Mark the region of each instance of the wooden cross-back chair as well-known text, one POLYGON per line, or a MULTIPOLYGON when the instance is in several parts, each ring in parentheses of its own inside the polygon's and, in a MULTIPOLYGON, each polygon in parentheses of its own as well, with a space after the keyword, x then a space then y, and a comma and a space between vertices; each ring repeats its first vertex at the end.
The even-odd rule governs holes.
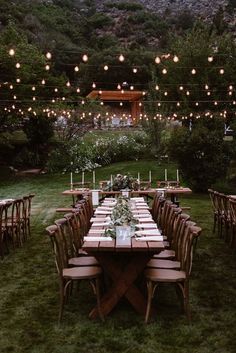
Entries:
POLYGON ((231 224, 230 230, 231 230, 230 242, 230 246, 235 249, 236 249, 236 200, 231 198, 229 198, 229 209, 231 224))
POLYGON ((31 212, 32 200, 35 195, 36 194, 30 194, 28 195, 23 197, 23 219, 25 231, 25 238, 29 237, 31 234, 31 212))
POLYGON ((77 266, 71 267, 70 262, 69 264, 70 256, 67 235, 64 228, 64 223, 60 220, 57 225, 53 225, 46 228, 47 235, 50 237, 52 244, 54 252, 56 266, 59 278, 60 295, 59 322, 61 321, 63 313, 64 305, 68 298, 73 282, 78 282, 82 280, 88 280, 92 287, 97 299, 97 305, 99 314, 101 319, 103 320, 103 318, 100 307, 100 280, 102 272, 101 268, 98 266, 77 266))
POLYGON ((0 204, 0 255, 3 260, 5 251, 8 252, 9 252, 8 244, 7 231, 8 213, 9 209, 12 204, 12 202, 5 202, 7 203, 0 204))
POLYGON ((146 312, 145 319, 146 324, 149 320, 152 299, 156 289, 160 283, 174 283, 179 290, 179 292, 182 296, 184 309, 188 319, 190 322, 189 296, 189 279, 192 267, 192 261, 193 247, 194 239, 201 234, 201 228, 194 226, 188 225, 188 221, 184 225, 183 234, 183 238, 182 251, 180 261, 180 270, 171 269, 149 268, 145 270, 145 276, 147 281, 147 285, 148 295, 146 312))
POLYGON ((24 207, 24 203, 22 198, 18 198, 13 201, 11 205, 9 210, 6 224, 6 228, 7 236, 12 240, 13 248, 17 246, 22 246, 23 241, 25 236, 24 217, 24 213, 23 209, 24 207))
MULTIPOLYGON (((190 216, 186 214, 180 213, 176 215, 175 222, 174 221, 172 240, 171 244, 170 249, 166 249, 160 252, 160 253, 153 256, 153 259, 165 259, 163 260, 172 259, 176 259, 178 250, 179 242, 181 241, 180 239, 182 223, 184 223, 190 220, 190 216)), ((149 264, 156 265, 153 267, 158 267, 162 263, 154 262, 151 260, 149 264)))

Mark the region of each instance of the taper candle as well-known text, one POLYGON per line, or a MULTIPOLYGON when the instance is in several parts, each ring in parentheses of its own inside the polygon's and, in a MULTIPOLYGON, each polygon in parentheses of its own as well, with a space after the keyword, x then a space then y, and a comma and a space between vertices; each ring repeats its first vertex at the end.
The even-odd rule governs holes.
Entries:
POLYGON ((179 170, 177 168, 176 173, 176 179, 178 183, 179 181, 179 170))
POLYGON ((168 180, 167 169, 165 169, 165 181, 167 181, 168 180))
POLYGON ((152 180, 152 173, 153 172, 149 171, 149 181, 151 184, 152 180))
POLYGON ((96 180, 95 173, 95 169, 93 172, 93 183, 95 186, 96 180))
POLYGON ((82 173, 82 187, 84 184, 84 170, 82 173))

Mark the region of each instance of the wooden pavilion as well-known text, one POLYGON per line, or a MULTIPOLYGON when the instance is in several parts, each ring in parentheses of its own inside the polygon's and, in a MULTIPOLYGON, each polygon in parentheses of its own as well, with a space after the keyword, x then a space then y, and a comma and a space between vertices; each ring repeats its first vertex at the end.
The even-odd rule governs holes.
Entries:
POLYGON ((117 102, 117 101, 122 102, 126 102, 130 103, 131 109, 131 116, 133 123, 134 124, 135 124, 141 112, 141 106, 140 104, 142 100, 143 95, 143 91, 133 91, 121 90, 117 91, 107 90, 103 91, 93 90, 87 96, 87 98, 94 99, 100 99, 100 100, 108 103, 117 102))

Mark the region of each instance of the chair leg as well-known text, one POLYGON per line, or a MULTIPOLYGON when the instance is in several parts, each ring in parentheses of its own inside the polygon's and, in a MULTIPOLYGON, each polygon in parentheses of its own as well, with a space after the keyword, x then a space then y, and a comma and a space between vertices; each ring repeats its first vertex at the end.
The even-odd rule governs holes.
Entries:
POLYGON ((63 283, 60 283, 60 303, 59 314, 58 321, 59 325, 62 319, 63 311, 65 302, 64 287, 63 283))
POLYGON ((145 323, 147 324, 149 320, 150 312, 151 308, 151 304, 153 295, 153 282, 149 280, 147 282, 147 294, 148 296, 147 301, 147 305, 145 317, 145 323))
POLYGON ((101 300, 100 293, 100 282, 99 278, 96 278, 95 282, 96 292, 97 304, 99 315, 101 320, 104 321, 104 317, 102 312, 101 309, 101 302, 100 298, 101 300))

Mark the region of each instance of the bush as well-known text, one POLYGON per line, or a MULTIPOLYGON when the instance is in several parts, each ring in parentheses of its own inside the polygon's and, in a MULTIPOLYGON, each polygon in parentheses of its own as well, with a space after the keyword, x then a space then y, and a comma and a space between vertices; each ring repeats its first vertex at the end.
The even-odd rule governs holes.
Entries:
POLYGON ((215 182, 226 175, 230 161, 229 145, 223 141, 224 128, 223 127, 223 122, 215 120, 208 120, 202 119, 202 121, 197 122, 191 133, 187 127, 180 127, 174 130, 171 136, 169 144, 169 151, 170 155, 178 164, 184 179, 195 191, 206 191, 215 182))
POLYGON ((88 139, 81 139, 79 140, 75 139, 66 144, 58 146, 51 152, 47 167, 49 171, 58 171, 67 170, 71 167, 69 162, 73 162, 73 166, 74 170, 91 170, 97 167, 107 165, 116 162, 130 160, 136 160, 142 157, 146 153, 147 145, 147 137, 145 133, 137 132, 131 135, 121 135, 117 137, 115 134, 109 137, 98 137, 95 135, 91 134, 88 139), (93 143, 90 143, 92 139, 93 143))

